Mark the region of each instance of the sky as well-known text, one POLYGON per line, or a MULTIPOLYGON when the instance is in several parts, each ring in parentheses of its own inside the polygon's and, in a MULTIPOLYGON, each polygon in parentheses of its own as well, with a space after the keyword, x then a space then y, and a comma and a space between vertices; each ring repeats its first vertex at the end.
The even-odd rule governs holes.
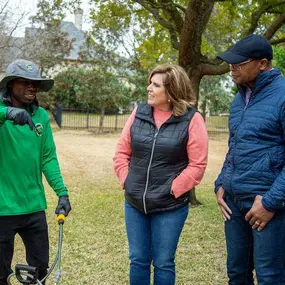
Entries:
MULTIPOLYGON (((14 36, 19 37, 23 37, 24 35, 25 27, 30 25, 29 24, 29 17, 36 14, 36 12, 37 4, 38 0, 8 0, 9 1, 8 6, 14 15, 15 13, 15 19, 17 19, 18 18, 20 14, 25 13, 25 17, 21 25, 13 34, 14 36)), ((83 30, 88 30, 89 26, 88 21, 89 8, 90 10, 89 0, 81 0, 82 3, 81 8, 82 8, 84 12, 83 17, 83 30)), ((67 13, 67 17, 63 20, 74 22, 74 15, 71 13, 67 13)), ((0 10, 2 5, 2 3, 6 3, 7 0, 1 0, 0 1, 0 10)))

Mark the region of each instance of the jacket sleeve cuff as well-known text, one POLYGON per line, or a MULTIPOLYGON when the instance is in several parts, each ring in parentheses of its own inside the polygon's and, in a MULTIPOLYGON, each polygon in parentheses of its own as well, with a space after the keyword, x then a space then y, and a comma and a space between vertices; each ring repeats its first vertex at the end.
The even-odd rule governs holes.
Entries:
POLYGON ((122 189, 124 189, 124 185, 127 177, 128 175, 128 171, 129 170, 125 171, 124 172, 120 174, 118 178, 119 178, 120 186, 121 184, 122 189))
POLYGON ((58 192, 57 193, 58 198, 59 197, 64 196, 68 196, 68 192, 67 188, 65 188, 63 189, 58 192))
POLYGON ((276 210, 271 203, 269 203, 268 199, 265 197, 263 197, 261 202, 262 202, 263 207, 268 211, 275 212, 276 210))
POLYGON ((222 184, 218 185, 215 185, 214 191, 216 195, 216 193, 217 193, 220 187, 222 187, 222 184))

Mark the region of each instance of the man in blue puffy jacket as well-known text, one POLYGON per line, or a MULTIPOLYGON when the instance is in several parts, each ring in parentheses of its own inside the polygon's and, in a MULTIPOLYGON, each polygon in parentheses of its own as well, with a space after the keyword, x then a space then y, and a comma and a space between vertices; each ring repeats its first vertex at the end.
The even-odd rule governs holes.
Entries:
POLYGON ((268 40, 258 35, 249 35, 236 43, 232 49, 217 57, 229 64, 230 72, 233 81, 239 88, 231 106, 229 121, 229 148, 220 174, 215 182, 215 190, 218 204, 225 222, 225 232, 227 247, 227 269, 230 285, 254 285, 253 271, 255 268, 258 285, 285 285, 285 129, 285 80, 278 69, 272 68, 271 61, 273 57, 272 47, 268 40))

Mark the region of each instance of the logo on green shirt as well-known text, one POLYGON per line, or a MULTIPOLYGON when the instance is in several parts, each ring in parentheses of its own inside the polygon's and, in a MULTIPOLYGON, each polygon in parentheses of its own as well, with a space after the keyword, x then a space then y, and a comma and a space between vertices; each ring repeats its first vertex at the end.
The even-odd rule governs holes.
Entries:
POLYGON ((38 123, 36 123, 35 126, 35 131, 37 136, 42 136, 43 131, 43 127, 42 124, 38 123))

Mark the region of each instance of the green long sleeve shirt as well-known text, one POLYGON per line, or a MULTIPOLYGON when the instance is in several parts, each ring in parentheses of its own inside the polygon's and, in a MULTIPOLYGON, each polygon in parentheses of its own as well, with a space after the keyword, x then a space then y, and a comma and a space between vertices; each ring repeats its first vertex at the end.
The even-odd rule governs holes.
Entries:
POLYGON ((44 109, 40 107, 36 109, 32 117, 33 122, 37 126, 38 134, 35 130, 31 131, 28 125, 21 126, 12 124, 14 123, 5 119, 7 110, 7 106, 0 100, 0 216, 20 215, 32 213, 44 210, 47 208, 45 193, 42 180, 42 174, 44 174, 51 188, 56 192, 57 196, 66 195, 67 191, 60 172, 56 151, 48 114, 44 109))

